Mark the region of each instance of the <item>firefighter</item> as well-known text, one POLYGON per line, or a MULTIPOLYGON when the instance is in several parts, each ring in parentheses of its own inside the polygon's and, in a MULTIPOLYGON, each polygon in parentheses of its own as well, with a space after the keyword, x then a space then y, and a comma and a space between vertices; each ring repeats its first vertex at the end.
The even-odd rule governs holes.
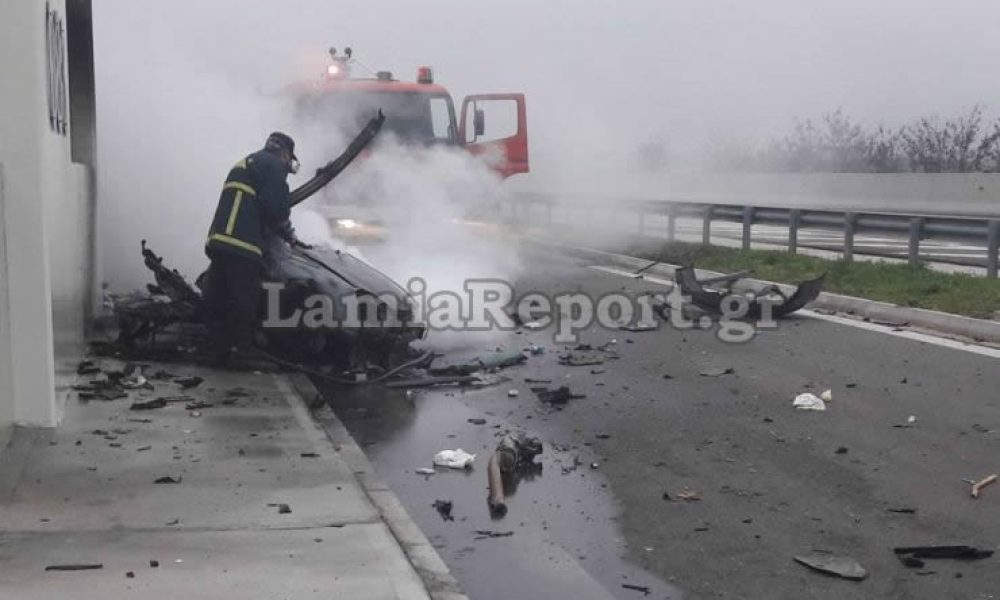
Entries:
POLYGON ((283 133, 274 131, 267 139, 264 148, 242 159, 230 170, 222 189, 205 248, 211 261, 204 292, 205 317, 215 345, 215 361, 223 365, 235 358, 260 358, 253 342, 257 326, 265 252, 273 236, 278 235, 293 245, 309 248, 296 238, 289 222, 290 211, 288 174, 297 172, 299 163, 295 154, 293 138, 283 133))

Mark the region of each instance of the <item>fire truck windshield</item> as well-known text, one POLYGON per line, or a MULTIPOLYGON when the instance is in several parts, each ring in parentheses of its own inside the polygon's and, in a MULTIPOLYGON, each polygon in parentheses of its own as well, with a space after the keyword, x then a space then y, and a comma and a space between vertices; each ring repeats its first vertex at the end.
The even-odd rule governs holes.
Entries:
POLYGON ((457 140, 454 108, 450 97, 446 94, 428 94, 417 92, 400 92, 357 90, 339 90, 301 98, 298 107, 302 117, 333 125, 348 135, 352 135, 380 109, 387 116, 383 131, 393 133, 403 143, 432 144, 454 144, 457 140))

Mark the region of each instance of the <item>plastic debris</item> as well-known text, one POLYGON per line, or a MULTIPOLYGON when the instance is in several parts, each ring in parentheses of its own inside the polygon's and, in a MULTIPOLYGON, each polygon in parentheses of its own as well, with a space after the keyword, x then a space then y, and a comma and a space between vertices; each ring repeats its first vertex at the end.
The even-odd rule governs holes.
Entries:
POLYGON ((182 476, 177 476, 176 478, 169 476, 163 476, 154 480, 154 484, 179 484, 182 480, 182 476))
POLYGON ((450 501, 442 500, 435 500, 432 505, 442 518, 445 521, 454 521, 454 518, 451 513, 454 504, 450 501))
POLYGON ((415 470, 415 473, 422 475, 429 476, 433 475, 437 472, 431 468, 419 468, 415 470))
POLYGON ((158 398, 143 402, 135 402, 131 405, 130 410, 150 410, 163 408, 167 405, 167 401, 163 398, 158 398))
POLYGON ((717 377, 729 374, 732 374, 736 371, 730 367, 723 368, 719 367, 715 367, 713 368, 707 368, 700 371, 700 375, 704 377, 717 377))
POLYGON ((443 450, 434 455, 433 462, 434 465, 457 469, 465 469, 470 467, 476 458, 476 454, 469 454, 460 448, 455 450, 443 450))
POLYGON ((894 548, 894 552, 903 564, 910 568, 924 568, 924 559, 945 559, 978 560, 988 558, 994 554, 994 550, 983 550, 964 545, 955 546, 934 546, 900 547, 894 548))
POLYGON ((811 393, 804 393, 796 396, 792 403, 794 407, 801 410, 805 410, 826 411, 826 404, 821 398, 811 393))
POLYGON ((556 405, 563 405, 572 399, 576 399, 585 398, 586 396, 582 394, 573 394, 567 386, 562 386, 558 388, 550 390, 546 388, 531 388, 536 394, 541 402, 556 405))
POLYGON ((45 571, 71 571, 94 570, 103 569, 103 564, 60 564, 56 565, 50 565, 45 567, 45 571))
POLYGON ((645 595, 649 595, 650 591, 650 588, 646 586, 642 586, 625 583, 622 583, 621 586, 622 588, 641 592, 645 595))
POLYGON ((475 537, 474 540, 494 538, 509 537, 513 536, 514 531, 500 532, 488 530, 476 530, 475 532, 478 537, 475 537))
POLYGON ((978 498, 980 493, 981 489, 997 481, 999 475, 995 474, 992 474, 988 476, 977 482, 972 485, 970 494, 972 498, 978 498))
POLYGON ((197 376, 193 376, 189 377, 183 377, 175 379, 174 382, 180 385, 182 389, 190 389, 196 387, 201 384, 204 380, 204 378, 197 376))
POLYGON ((819 397, 825 402, 832 402, 833 399, 832 394, 832 389, 828 389, 821 393, 819 397))
POLYGON ((508 397, 518 397, 520 392, 516 389, 511 389, 507 392, 508 397))
POLYGON ((699 501, 702 500, 702 496, 700 492, 695 491, 685 487, 682 491, 677 494, 677 498, 684 501, 689 502, 699 501))
POLYGON ((795 556, 794 560, 799 563, 817 571, 847 579, 857 581, 865 579, 868 573, 856 560, 850 557, 842 557, 825 554, 812 554, 795 556))

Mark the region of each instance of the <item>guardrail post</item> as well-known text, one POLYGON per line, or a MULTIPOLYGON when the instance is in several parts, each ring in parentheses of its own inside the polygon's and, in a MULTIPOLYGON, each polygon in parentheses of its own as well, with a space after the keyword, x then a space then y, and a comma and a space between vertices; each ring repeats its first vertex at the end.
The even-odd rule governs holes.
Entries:
POLYGON ((702 244, 705 245, 710 245, 711 231, 711 222, 713 214, 713 207, 708 205, 703 215, 703 221, 702 244))
POLYGON ((910 219, 909 230, 908 253, 908 264, 915 265, 919 262, 919 252, 921 236, 924 223, 924 219, 920 217, 914 217, 910 219))
POLYGON ((676 228, 676 212, 674 204, 669 204, 667 208, 667 242, 673 242, 675 238, 676 228))
POLYGON ((742 223, 742 250, 749 250, 751 246, 751 237, 754 211, 754 207, 750 206, 743 206, 742 223))
POLYGON ((857 214, 852 212, 848 212, 844 214, 844 246, 843 250, 844 260, 848 262, 853 261, 854 239, 857 222, 857 214))
POLYGON ((793 254, 797 253, 798 237, 798 232, 801 221, 801 211, 798 209, 792 209, 789 214, 788 235, 788 251, 793 254))
POLYGON ((988 221, 987 256, 987 276, 991 278, 997 278, 998 274, 998 250, 1000 250, 1000 220, 993 219, 988 221))

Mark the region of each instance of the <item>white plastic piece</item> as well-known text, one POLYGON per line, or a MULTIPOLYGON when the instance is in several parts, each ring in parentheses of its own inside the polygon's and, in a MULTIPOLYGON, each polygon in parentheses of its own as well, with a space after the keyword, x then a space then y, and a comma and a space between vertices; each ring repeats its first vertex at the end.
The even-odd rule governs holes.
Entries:
POLYGON ((516 389, 510 389, 508 392, 508 397, 518 397, 520 392, 516 389))
POLYGON ((819 397, 825 402, 832 402, 833 398, 831 389, 828 389, 821 393, 819 397))
POLYGON ((826 411, 826 404, 821 398, 811 393, 803 393, 796 396, 793 402, 794 407, 801 410, 807 410, 826 411))
POLYGON ((476 454, 469 454, 460 448, 455 450, 444 450, 439 452, 434 456, 433 463, 434 465, 457 469, 465 469, 471 466, 476 457, 476 454))

